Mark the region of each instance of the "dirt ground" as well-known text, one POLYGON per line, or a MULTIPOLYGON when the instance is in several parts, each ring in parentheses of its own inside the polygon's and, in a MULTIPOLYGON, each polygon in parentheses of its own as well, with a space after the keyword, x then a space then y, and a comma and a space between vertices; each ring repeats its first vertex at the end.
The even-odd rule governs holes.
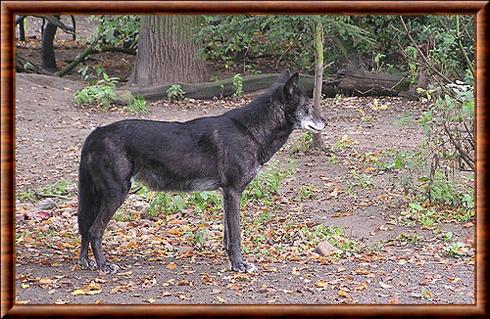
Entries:
MULTIPOLYGON (((323 115, 329 124, 322 134, 323 141, 334 153, 301 150, 303 132, 295 132, 287 144, 274 158, 282 168, 293 162, 292 173, 282 180, 278 194, 273 195, 273 203, 248 203, 242 209, 245 257, 259 268, 258 274, 237 274, 229 271, 226 255, 221 249, 222 215, 220 210, 206 209, 200 212, 190 207, 161 216, 148 216, 145 210, 148 199, 137 194, 131 195, 110 223, 103 243, 107 257, 122 268, 116 275, 102 275, 93 271, 81 270, 77 264, 79 241, 76 222, 76 187, 79 156, 83 141, 95 127, 126 118, 139 118, 182 121, 201 116, 216 115, 248 102, 252 97, 211 101, 151 102, 148 115, 133 115, 115 107, 107 111, 76 107, 72 102, 73 93, 85 85, 75 73, 63 79, 40 75, 18 74, 16 80, 16 302, 24 304, 147 303, 169 304, 178 303, 271 303, 275 304, 304 303, 327 304, 347 303, 380 304, 475 304, 474 217, 465 222, 447 220, 432 227, 422 227, 418 222, 410 226, 400 221, 408 203, 401 186, 404 174, 401 170, 380 169, 375 162, 390 150, 415 150, 423 139, 423 133, 416 121, 427 105, 398 98, 347 97, 323 100, 323 115), (319 238, 313 231, 321 225, 343 230, 335 239, 342 252, 328 257, 321 257, 313 251, 319 238), (452 241, 464 243, 465 254, 454 256, 445 253, 448 243, 442 234, 453 233, 452 241), (201 230, 205 230, 204 242, 196 239, 201 230)), ((129 74, 130 57, 115 54, 109 57, 98 55, 88 62, 94 65, 109 60, 116 64, 104 66, 123 78, 129 74)), ((39 57, 37 23, 33 18, 28 35, 37 37, 18 47, 18 51, 35 61, 39 57)), ((63 34, 57 53, 60 66, 74 58, 81 47, 75 44, 65 49, 71 37, 63 34)), ((79 42, 90 35, 90 21, 81 19, 79 42)))
MULTIPOLYGON (((349 171, 355 166, 364 167, 361 154, 376 153, 388 149, 414 149, 422 139, 423 134, 410 118, 416 119, 425 105, 396 98, 382 99, 376 102, 388 106, 388 110, 372 111, 373 98, 346 98, 325 101, 324 116, 328 121, 328 127, 322 134, 325 144, 331 146, 348 136, 353 146, 342 153, 347 158, 334 160, 328 154, 321 152, 290 154, 301 133, 295 132, 286 147, 274 157, 283 163, 287 157, 295 160, 295 175, 285 179, 281 187, 286 203, 274 218, 279 226, 287 218, 304 225, 333 225, 343 228, 345 237, 360 243, 364 249, 349 256, 325 260, 311 255, 262 257, 246 254, 246 258, 259 266, 259 274, 234 274, 229 271, 225 254, 217 248, 200 249, 182 238, 165 239, 171 225, 139 216, 129 221, 111 221, 104 243, 108 257, 124 268, 116 275, 100 276, 95 272, 80 270, 76 264, 79 242, 76 225, 76 191, 77 167, 82 143, 92 129, 128 117, 168 120, 185 120, 200 116, 219 114, 233 106, 237 101, 190 101, 176 105, 159 102, 152 103, 148 116, 134 116, 117 109, 107 112, 76 108, 71 101, 73 92, 82 84, 41 75, 18 74, 16 84, 16 179, 18 196, 47 187, 61 180, 67 181, 70 191, 68 196, 55 197, 55 206, 45 211, 49 218, 29 217, 40 212, 36 202, 17 200, 17 302, 25 303, 323 303, 474 303, 474 257, 455 258, 443 254, 444 241, 432 231, 415 226, 403 226, 393 222, 406 206, 399 184, 400 173, 396 171, 378 171, 370 173, 374 186, 356 190, 354 195, 347 193, 349 171), (298 189, 307 185, 316 195, 301 201, 296 199, 298 189), (400 242, 400 233, 406 237, 415 234, 421 238, 415 243, 400 242), (360 109, 372 115, 370 122, 363 121, 360 109), (95 293, 77 295, 74 291, 84 289, 95 293), (161 246, 170 243, 175 249, 170 251, 161 246)), ((471 244, 473 240, 473 224, 450 222, 439 225, 443 231, 452 231, 458 240, 471 244)), ((185 211, 175 215, 173 223, 200 223, 205 217, 185 211)), ((215 243, 220 242, 220 220, 218 216, 209 226, 216 228, 215 243)), ((245 211, 246 217, 255 212, 245 211)))

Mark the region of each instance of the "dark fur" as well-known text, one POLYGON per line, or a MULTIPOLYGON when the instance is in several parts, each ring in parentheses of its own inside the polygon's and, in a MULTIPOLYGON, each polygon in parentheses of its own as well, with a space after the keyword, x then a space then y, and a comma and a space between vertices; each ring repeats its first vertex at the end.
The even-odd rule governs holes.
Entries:
POLYGON ((125 199, 130 189, 132 176, 157 191, 196 191, 222 189, 225 216, 224 223, 224 244, 233 271, 254 271, 255 267, 243 260, 240 249, 240 214, 239 209, 241 193, 253 179, 260 169, 280 148, 297 125, 297 108, 306 107, 307 99, 299 89, 297 72, 289 78, 289 71, 284 71, 271 88, 247 105, 227 112, 219 116, 199 118, 182 123, 144 120, 123 120, 94 130, 85 141, 82 151, 79 172, 79 207, 78 216, 79 230, 82 238, 81 245, 80 262, 84 268, 92 268, 96 265, 88 259, 88 248, 90 242, 98 269, 110 273, 118 268, 107 262, 102 251, 102 238, 105 228, 115 212, 125 199))

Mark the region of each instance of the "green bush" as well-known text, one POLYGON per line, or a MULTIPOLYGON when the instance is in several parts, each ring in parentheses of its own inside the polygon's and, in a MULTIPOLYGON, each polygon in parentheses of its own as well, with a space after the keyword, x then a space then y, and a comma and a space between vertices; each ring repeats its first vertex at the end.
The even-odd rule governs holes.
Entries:
POLYGON ((173 84, 167 89, 166 94, 169 101, 183 99, 185 92, 182 88, 180 84, 173 84))
POLYGON ((103 78, 93 85, 90 85, 74 93, 74 101, 76 105, 87 105, 100 106, 106 109, 110 106, 115 96, 115 88, 117 83, 119 79, 116 77, 110 77, 105 73, 103 73, 103 78))
POLYGON ((142 97, 134 96, 129 102, 126 107, 126 111, 130 112, 131 113, 141 113, 145 114, 149 113, 149 108, 148 110, 147 102, 142 97))

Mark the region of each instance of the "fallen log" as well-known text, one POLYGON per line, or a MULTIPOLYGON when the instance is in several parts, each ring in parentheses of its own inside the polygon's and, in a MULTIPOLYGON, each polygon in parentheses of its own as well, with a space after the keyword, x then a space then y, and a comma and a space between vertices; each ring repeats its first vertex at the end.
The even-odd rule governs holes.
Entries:
MULTIPOLYGON (((233 78, 229 78, 220 81, 208 82, 193 84, 175 83, 179 84, 184 92, 184 97, 198 99, 207 99, 228 97, 233 95, 235 91, 233 84, 233 78)), ((145 88, 131 87, 116 91, 116 97, 113 103, 125 105, 133 96, 139 96, 149 100, 167 99, 167 91, 173 84, 167 84, 165 85, 145 88)), ((264 74, 245 76, 243 78, 243 93, 251 93, 269 88, 276 80, 280 73, 272 73, 270 74, 264 74)), ((309 75, 301 75, 300 80, 300 84, 306 94, 311 97, 313 92, 314 82, 313 76, 309 75)), ((336 89, 337 81, 328 78, 323 83, 323 92, 328 96, 334 96, 338 90, 336 89)))
POLYGON ((336 78, 339 82, 338 87, 339 93, 350 96, 354 95, 357 96, 398 96, 399 93, 408 89, 409 83, 408 79, 402 76, 380 73, 376 73, 359 70, 351 71, 353 70, 342 70, 337 72, 336 78))
MULTIPOLYGON (((322 95, 326 97, 334 97, 339 94, 350 96, 398 96, 400 92, 405 91, 408 87, 408 81, 405 77, 387 74, 369 72, 359 70, 355 71, 340 71, 334 76, 324 77, 322 88, 322 95)), ((233 77, 218 81, 193 84, 178 83, 184 92, 184 97, 196 99, 207 99, 228 97, 234 94, 233 77)), ((116 96, 113 103, 126 105, 133 96, 139 96, 145 99, 150 100, 167 99, 167 91, 173 84, 164 85, 145 88, 134 87, 130 87, 116 91, 116 96)), ((276 80, 279 74, 277 73, 243 76, 243 93, 249 93, 266 89, 270 87, 276 80)), ((314 83, 314 77, 310 75, 301 75, 300 80, 300 84, 306 94, 312 98, 314 83)))

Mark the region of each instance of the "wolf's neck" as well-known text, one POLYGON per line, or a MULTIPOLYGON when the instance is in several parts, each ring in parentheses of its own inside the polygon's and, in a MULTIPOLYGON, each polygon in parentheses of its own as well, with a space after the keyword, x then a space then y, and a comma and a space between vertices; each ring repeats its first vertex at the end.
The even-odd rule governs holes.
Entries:
POLYGON ((277 127, 270 131, 266 136, 263 143, 259 144, 259 150, 258 148, 257 158, 261 165, 269 161, 272 156, 286 143, 289 136, 293 130, 293 125, 283 125, 285 126, 277 127))
POLYGON ((256 153, 257 159, 261 165, 270 160, 270 159, 286 142, 293 129, 293 123, 288 123, 282 112, 269 106, 262 106, 259 112, 248 112, 238 119, 240 125, 249 135, 256 145, 256 153))

